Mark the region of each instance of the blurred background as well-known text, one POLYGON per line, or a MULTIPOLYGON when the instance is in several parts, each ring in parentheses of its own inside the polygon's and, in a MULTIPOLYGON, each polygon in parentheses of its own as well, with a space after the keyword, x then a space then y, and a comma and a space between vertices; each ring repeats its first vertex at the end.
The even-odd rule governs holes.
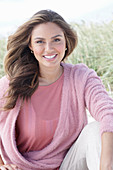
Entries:
POLYGON ((112 95, 113 89, 113 0, 67 0, 69 1, 63 0, 56 0, 58 1, 50 0, 0 0, 0 78, 5 74, 3 67, 3 60, 7 52, 6 48, 8 36, 14 32, 17 28, 19 26, 31 17, 35 13, 40 10, 45 9, 50 9, 55 11, 59 13, 77 32, 79 41, 77 47, 71 55, 67 58, 66 62, 74 64, 79 63, 86 63, 89 67, 94 69, 101 78, 108 92, 112 95))
POLYGON ((100 23, 104 22, 108 22, 107 23, 113 19, 113 0, 55 0, 57 1, 49 0, 4 0, 0 0, 0 36, 6 36, 11 33, 21 24, 28 19, 35 13, 40 10, 45 9, 49 9, 53 10, 57 12, 64 17, 64 19, 68 21, 68 22, 72 22, 81 23, 81 21, 83 21, 87 23, 92 22, 100 23))

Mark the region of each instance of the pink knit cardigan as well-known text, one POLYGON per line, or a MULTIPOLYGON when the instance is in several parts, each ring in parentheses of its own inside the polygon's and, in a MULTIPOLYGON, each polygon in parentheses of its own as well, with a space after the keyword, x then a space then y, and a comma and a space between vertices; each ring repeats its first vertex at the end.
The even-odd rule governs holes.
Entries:
MULTIPOLYGON (((9 111, 0 111, 0 148, 1 154, 6 163, 12 163, 16 165, 23 170, 48 170, 53 169, 60 166, 62 162, 67 151, 76 139, 85 125, 87 124, 86 107, 91 114, 96 120, 100 122, 101 127, 100 132, 108 131, 113 132, 113 101, 108 95, 105 89, 96 73, 83 64, 72 65, 68 64, 62 64, 64 68, 64 80, 62 92, 61 108, 60 112, 60 116, 58 125, 52 141, 48 146, 43 149, 39 151, 32 151, 28 153, 19 153, 19 152, 16 146, 15 131, 15 124, 20 110, 21 102, 19 99, 17 102, 15 108, 9 111)), ((0 81, 0 99, 3 95, 8 86, 8 81, 6 77, 3 77, 0 81)), ((5 100, 1 99, 0 102, 0 108, 4 104, 5 100)))

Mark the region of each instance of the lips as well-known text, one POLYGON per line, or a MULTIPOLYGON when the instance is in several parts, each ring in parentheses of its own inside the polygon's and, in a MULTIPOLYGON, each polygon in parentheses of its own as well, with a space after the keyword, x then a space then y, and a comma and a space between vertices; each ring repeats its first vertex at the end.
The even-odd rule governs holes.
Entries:
POLYGON ((47 59, 52 59, 56 57, 58 55, 56 54, 54 55, 48 55, 42 56, 47 59))

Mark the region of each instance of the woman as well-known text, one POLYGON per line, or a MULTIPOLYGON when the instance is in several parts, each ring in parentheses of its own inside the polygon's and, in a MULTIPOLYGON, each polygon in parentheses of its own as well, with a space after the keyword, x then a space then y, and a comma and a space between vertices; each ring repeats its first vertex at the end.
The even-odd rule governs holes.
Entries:
POLYGON ((0 114, 0 145, 1 155, 0 160, 1 164, 0 169, 2 170, 6 169, 10 170, 14 169, 31 170, 54 170, 58 169, 63 170, 100 170, 112 170, 113 162, 113 100, 108 95, 96 73, 83 64, 72 65, 63 63, 64 59, 71 54, 77 44, 77 35, 60 15, 50 10, 42 10, 37 13, 18 29, 14 34, 9 37, 7 48, 8 51, 5 60, 5 66, 6 76, 0 80, 0 105, 1 109, 0 114), (87 124, 86 107, 98 122, 85 126, 87 124), (100 133, 98 132, 100 126, 100 133), (100 138, 102 142, 101 145, 100 138))

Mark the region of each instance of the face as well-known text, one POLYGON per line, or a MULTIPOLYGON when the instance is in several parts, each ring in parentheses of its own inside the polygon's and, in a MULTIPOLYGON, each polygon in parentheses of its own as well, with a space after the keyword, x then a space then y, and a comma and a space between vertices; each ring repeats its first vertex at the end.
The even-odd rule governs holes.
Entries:
POLYGON ((65 54, 66 46, 66 42, 64 34, 61 28, 57 25, 53 23, 49 22, 47 23, 40 24, 35 27, 32 32, 31 39, 30 49, 33 51, 34 55, 38 61, 39 63, 40 68, 44 69, 45 67, 47 68, 51 68, 60 67, 60 63, 63 58, 65 54))

